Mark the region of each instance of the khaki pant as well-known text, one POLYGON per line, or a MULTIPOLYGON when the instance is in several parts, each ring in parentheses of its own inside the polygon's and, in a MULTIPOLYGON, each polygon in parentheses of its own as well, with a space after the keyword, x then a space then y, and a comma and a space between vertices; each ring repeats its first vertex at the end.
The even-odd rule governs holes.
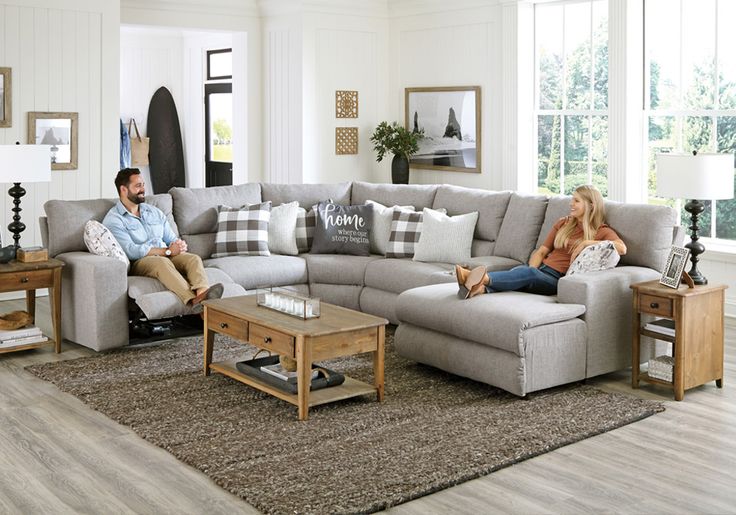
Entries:
POLYGON ((147 256, 133 262, 131 268, 131 275, 135 275, 156 278, 169 290, 176 294, 185 305, 195 297, 194 290, 208 287, 208 281, 201 258, 197 254, 183 253, 173 257, 157 256, 147 256))

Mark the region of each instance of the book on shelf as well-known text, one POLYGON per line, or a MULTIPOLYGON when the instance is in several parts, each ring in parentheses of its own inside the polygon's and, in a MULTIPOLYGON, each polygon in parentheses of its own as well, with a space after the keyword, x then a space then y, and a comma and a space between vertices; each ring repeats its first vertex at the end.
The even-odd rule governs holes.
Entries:
POLYGON ((41 335, 42 333, 41 329, 35 326, 31 326, 29 327, 12 330, 0 330, 0 342, 4 342, 20 338, 24 338, 28 337, 41 335))
MULTIPOLYGON (((273 365, 261 366, 260 370, 282 380, 290 382, 297 382, 297 371, 289 371, 283 368, 281 364, 279 363, 273 365)), ((311 379, 317 378, 319 373, 317 369, 313 369, 312 372, 311 379)))
POLYGON ((644 329, 649 331, 654 332, 665 335, 674 337, 676 335, 675 328, 675 324, 674 320, 664 319, 659 319, 652 322, 645 324, 644 329))
POLYGON ((48 341, 50 339, 42 334, 41 334, 31 336, 6 340, 0 342, 0 348, 11 348, 16 346, 33 344, 36 343, 40 343, 48 341))

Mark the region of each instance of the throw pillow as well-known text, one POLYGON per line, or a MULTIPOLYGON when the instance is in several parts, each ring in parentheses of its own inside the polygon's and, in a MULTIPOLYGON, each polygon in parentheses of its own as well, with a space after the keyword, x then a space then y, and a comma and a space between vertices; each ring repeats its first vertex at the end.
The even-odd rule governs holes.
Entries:
POLYGON ((370 233, 372 224, 373 208, 367 205, 348 206, 325 202, 320 202, 317 212, 318 217, 310 252, 321 254, 344 254, 366 256, 370 255, 370 233))
POLYGON ((268 228, 270 217, 271 201, 259 204, 247 205, 240 208, 234 208, 222 205, 218 207, 218 228, 215 240, 215 253, 211 256, 214 258, 232 255, 261 255, 266 256, 270 255, 268 244, 268 228))
POLYGON ((620 260, 620 256, 616 250, 614 244, 610 241, 603 241, 589 246, 583 249, 567 271, 567 275, 604 270, 614 268, 620 260))
MULTIPOLYGON (((296 240, 299 253, 309 252, 312 244, 314 232, 314 228, 316 224, 317 205, 313 205, 309 211, 301 207, 298 208, 298 212, 296 228, 296 240)), ((326 202, 332 203, 333 199, 328 199, 326 202)))
POLYGON ((297 246, 296 233, 297 220, 299 212, 299 203, 296 201, 272 207, 268 226, 268 248, 271 253, 286 255, 296 255, 300 252, 297 246))
POLYGON ((473 238, 478 217, 478 211, 456 216, 449 216, 434 210, 425 208, 424 211, 422 232, 416 246, 413 260, 427 262, 462 263, 470 260, 473 238))
POLYGON ((373 207, 373 223, 370 240, 370 249, 371 253, 376 254, 385 255, 389 243, 394 210, 414 211, 414 206, 400 206, 396 205, 389 207, 368 199, 365 204, 373 207))
MULTIPOLYGON (((385 254, 387 258, 413 258, 416 244, 419 240, 422 230, 423 212, 417 212, 394 210, 392 217, 391 230, 389 240, 385 254)), ((441 208, 436 212, 446 213, 445 208, 441 208)))
POLYGON ((94 220, 91 220, 85 223, 84 232, 84 241, 86 246, 90 253, 97 255, 114 258, 123 262, 127 266, 131 265, 129 259, 118 242, 109 230, 109 229, 99 222, 94 220))

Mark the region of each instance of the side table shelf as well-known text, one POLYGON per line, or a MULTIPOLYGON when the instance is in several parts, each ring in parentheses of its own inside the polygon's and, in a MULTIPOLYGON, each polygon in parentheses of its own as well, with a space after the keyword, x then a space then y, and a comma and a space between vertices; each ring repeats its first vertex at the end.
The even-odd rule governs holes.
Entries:
POLYGON ((36 289, 48 288, 53 328, 53 335, 49 335, 49 340, 41 342, 5 348, 0 348, 0 354, 33 349, 53 344, 56 353, 61 353, 61 272, 64 262, 51 258, 43 262, 23 263, 15 261, 5 264, 0 264, 0 293, 19 291, 26 291, 26 311, 35 319, 36 289))
POLYGON ((637 389, 641 380, 673 389, 675 400, 683 400, 685 390, 714 381, 720 389, 723 385, 724 330, 724 305, 725 285, 705 285, 689 288, 683 285, 676 289, 665 287, 655 280, 631 285, 633 297, 632 387, 637 389), (640 372, 640 341, 642 336, 672 343, 672 355, 674 362, 672 383, 640 372), (643 314, 669 319, 675 321, 675 337, 644 329, 640 318, 643 314))

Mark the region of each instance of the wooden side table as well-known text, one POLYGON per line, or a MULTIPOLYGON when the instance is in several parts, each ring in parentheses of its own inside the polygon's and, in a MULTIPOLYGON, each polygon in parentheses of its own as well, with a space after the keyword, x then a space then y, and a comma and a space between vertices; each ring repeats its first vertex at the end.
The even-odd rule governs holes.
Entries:
POLYGON ((673 389, 675 400, 679 401, 683 399, 685 390, 698 386, 714 380, 720 389, 723 385, 724 341, 724 307, 725 285, 704 285, 691 288, 683 284, 677 289, 667 288, 656 280, 631 285, 633 294, 632 388, 638 388, 640 380, 655 384, 667 386, 673 389), (640 373, 640 336, 646 336, 673 343, 674 366, 672 383, 650 377, 645 373, 640 373), (647 314, 675 321, 675 336, 669 336, 644 329, 641 325, 641 314, 647 314))
POLYGON ((0 264, 0 293, 26 290, 26 311, 35 318, 35 311, 36 289, 43 288, 48 288, 49 292, 54 336, 49 341, 8 348, 0 349, 0 353, 13 352, 35 348, 54 343, 56 353, 61 353, 61 272, 64 262, 51 258, 46 261, 31 263, 25 263, 13 261, 7 264, 0 264))

